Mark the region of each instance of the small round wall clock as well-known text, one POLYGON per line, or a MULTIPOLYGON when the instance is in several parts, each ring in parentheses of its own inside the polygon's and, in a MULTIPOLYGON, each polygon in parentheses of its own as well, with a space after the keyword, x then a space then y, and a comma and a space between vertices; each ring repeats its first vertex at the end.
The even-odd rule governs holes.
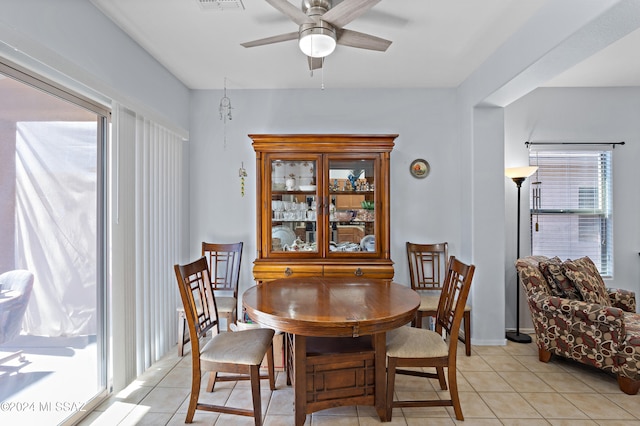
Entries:
POLYGON ((416 178, 425 178, 429 174, 430 170, 430 165, 426 160, 422 159, 416 159, 411 163, 410 168, 410 173, 416 178))

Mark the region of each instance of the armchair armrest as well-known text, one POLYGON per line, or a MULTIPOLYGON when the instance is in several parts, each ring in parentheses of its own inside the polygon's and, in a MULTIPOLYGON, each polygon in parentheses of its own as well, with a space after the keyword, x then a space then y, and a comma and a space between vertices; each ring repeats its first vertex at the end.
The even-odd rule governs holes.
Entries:
POLYGON ((607 288, 608 295, 613 307, 619 308, 626 312, 636 313, 636 305, 635 292, 629 290, 612 288, 607 288))
MULTIPOLYGON (((597 346, 607 340, 617 344, 625 339, 624 311, 620 308, 603 306, 598 304, 546 295, 539 293, 529 298, 530 306, 544 318, 546 333, 552 332, 555 336, 570 335, 581 338, 588 334, 595 341, 589 346, 597 346)), ((539 322, 543 318, 537 318, 539 322)))
POLYGON ((593 325, 604 324, 612 327, 619 328, 624 326, 624 314, 622 309, 615 307, 610 307, 588 302, 563 298, 554 296, 545 296, 537 299, 536 303, 542 311, 549 312, 562 316, 569 320, 573 321, 578 320, 589 325, 593 325))

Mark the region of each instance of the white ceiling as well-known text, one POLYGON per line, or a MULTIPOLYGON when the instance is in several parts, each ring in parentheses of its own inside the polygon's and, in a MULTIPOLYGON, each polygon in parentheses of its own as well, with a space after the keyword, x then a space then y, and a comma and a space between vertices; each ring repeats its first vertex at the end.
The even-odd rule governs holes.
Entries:
MULTIPOLYGON (((324 69, 310 73, 305 56, 299 51, 296 40, 245 49, 240 43, 298 30, 298 26, 263 0, 243 0, 244 10, 228 10, 202 9, 199 0, 91 0, 94 4, 188 87, 194 89, 221 89, 225 83, 229 89, 292 88, 332 88, 422 88, 456 87, 532 15, 549 0, 384 0, 345 27, 394 41, 385 53, 340 46, 326 59, 324 69)), ((640 86, 640 58, 635 47, 640 45, 640 31, 636 31, 548 83, 549 86, 640 86)), ((289 0, 296 6, 300 6, 303 0, 289 0)))

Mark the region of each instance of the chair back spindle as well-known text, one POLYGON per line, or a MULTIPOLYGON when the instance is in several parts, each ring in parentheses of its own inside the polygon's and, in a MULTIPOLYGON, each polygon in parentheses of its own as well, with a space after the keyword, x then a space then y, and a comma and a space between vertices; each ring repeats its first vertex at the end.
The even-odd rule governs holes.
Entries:
POLYGON ((438 311, 436 317, 436 332, 440 333, 444 330, 452 341, 457 341, 461 323, 475 267, 474 265, 467 265, 457 260, 454 256, 449 256, 448 268, 445 280, 443 282, 443 287, 438 307, 438 311))
POLYGON ((189 329, 195 331, 196 336, 190 336, 193 345, 200 338, 206 335, 207 332, 213 328, 217 335, 219 332, 219 325, 218 316, 215 298, 213 292, 206 258, 202 257, 197 261, 187 265, 175 265, 176 276, 180 285, 179 288, 189 329))
POLYGON ((410 278, 412 289, 419 291, 422 290, 441 290, 443 285, 444 279, 447 269, 448 247, 448 243, 426 244, 419 244, 406 242, 407 256, 409 264, 410 278))
POLYGON ((202 254, 208 261, 212 290, 227 291, 233 291, 233 297, 237 299, 243 243, 241 242, 229 244, 210 243, 202 242, 202 254))

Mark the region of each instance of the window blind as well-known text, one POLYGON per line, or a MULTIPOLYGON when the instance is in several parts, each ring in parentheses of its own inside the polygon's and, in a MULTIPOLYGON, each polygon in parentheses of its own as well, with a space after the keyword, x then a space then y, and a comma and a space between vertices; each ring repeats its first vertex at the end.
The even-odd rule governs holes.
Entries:
POLYGON ((608 150, 585 150, 577 151, 539 150, 530 152, 530 165, 538 166, 538 170, 530 180, 531 241, 532 245, 531 251, 533 255, 557 256, 561 259, 575 259, 586 256, 591 258, 603 276, 612 276, 613 272, 612 250, 613 246, 612 193, 611 181, 612 153, 608 150))
POLYGON ((181 190, 185 176, 182 166, 182 138, 170 130, 144 117, 138 116, 136 128, 135 214, 136 218, 135 232, 136 240, 135 254, 136 264, 136 331, 137 373, 140 374, 167 353, 177 342, 177 319, 176 308, 182 305, 172 266, 179 261, 179 249, 182 245, 181 224, 185 216, 180 198, 181 190))
POLYGON ((187 215, 181 195, 187 175, 183 165, 183 139, 172 131, 122 106, 116 106, 114 115, 115 155, 114 173, 113 252, 114 287, 113 294, 113 330, 118 339, 114 344, 114 389, 123 388, 175 346, 177 339, 177 318, 176 309, 181 303, 172 266, 180 260, 180 249, 183 245, 182 223, 187 215))

